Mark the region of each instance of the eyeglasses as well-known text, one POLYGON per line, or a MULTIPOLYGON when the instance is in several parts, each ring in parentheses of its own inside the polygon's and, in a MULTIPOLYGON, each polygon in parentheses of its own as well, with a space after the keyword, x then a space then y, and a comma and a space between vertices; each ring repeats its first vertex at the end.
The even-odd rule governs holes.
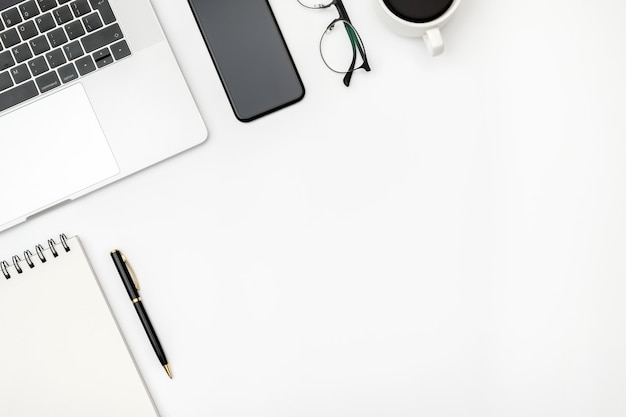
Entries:
POLYGON ((361 38, 349 19, 347 12, 343 4, 342 0, 296 0, 303 6, 312 9, 324 9, 334 5, 338 9, 339 17, 333 20, 327 27, 320 40, 320 52, 322 59, 328 68, 337 73, 345 74, 343 79, 344 85, 349 86, 353 72, 359 69, 370 70, 364 46, 361 38), (345 30, 341 30, 342 26, 345 30))

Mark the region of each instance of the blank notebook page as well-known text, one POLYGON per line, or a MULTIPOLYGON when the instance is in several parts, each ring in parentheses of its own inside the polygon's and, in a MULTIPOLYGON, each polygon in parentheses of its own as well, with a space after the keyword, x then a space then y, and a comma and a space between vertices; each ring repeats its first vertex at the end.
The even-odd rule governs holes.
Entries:
POLYGON ((30 269, 21 252, 18 264, 24 272, 19 274, 10 259, 6 260, 9 265, 6 270, 12 278, 7 279, 0 273, 0 416, 21 417, 106 417, 118 416, 153 417, 158 415, 114 319, 78 238, 67 239, 68 253, 61 244, 54 245, 59 256, 55 257, 47 244, 43 252, 46 262, 42 263, 33 247, 31 259, 34 267, 30 269))

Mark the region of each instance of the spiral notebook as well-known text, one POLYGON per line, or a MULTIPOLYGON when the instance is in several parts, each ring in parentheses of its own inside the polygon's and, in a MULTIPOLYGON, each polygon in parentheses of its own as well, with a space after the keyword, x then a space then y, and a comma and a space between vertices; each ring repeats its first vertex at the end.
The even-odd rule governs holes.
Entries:
POLYGON ((39 244, 0 262, 0 416, 21 417, 106 417, 117 416, 154 417, 158 414, 114 319, 78 237, 67 238, 62 234, 58 240, 50 239, 46 245, 39 244))

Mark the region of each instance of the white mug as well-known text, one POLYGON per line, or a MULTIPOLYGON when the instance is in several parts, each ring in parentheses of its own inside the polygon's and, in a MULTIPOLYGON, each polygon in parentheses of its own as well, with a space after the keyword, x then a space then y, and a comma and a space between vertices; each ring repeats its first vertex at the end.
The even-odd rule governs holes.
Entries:
MULTIPOLYGON (((413 19, 411 16, 403 15, 401 10, 392 9, 394 3, 411 5, 410 7, 419 7, 420 0, 378 0, 380 16, 389 28, 400 35, 412 37, 422 37, 426 45, 428 51, 432 56, 436 56, 442 53, 444 49, 444 44, 440 30, 450 19, 457 8, 461 0, 451 0, 446 9, 446 0, 432 2, 441 4, 441 10, 436 10, 432 17, 428 17, 428 13, 421 15, 419 19, 413 19)), ((429 1, 422 0, 422 4, 429 1)))

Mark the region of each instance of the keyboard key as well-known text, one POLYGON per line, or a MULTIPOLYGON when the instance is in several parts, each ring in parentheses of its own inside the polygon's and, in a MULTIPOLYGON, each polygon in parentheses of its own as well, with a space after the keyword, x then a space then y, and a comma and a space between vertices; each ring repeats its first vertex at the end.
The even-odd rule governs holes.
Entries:
POLYGON ((62 25, 73 20, 74 18, 70 9, 67 5, 56 9, 53 11, 53 15, 57 24, 62 25))
POLYGON ((52 71, 37 78, 36 79, 37 84, 42 94, 53 89, 61 85, 59 78, 56 73, 57 72, 52 71))
POLYGON ((107 25, 115 21, 116 19, 108 1, 109 0, 89 0, 90 3, 93 9, 99 11, 105 24, 107 25))
POLYGON ((49 68, 55 68, 67 62, 64 55, 62 50, 60 48, 49 52, 45 55, 49 66, 51 67, 49 68))
POLYGON ((51 49, 48 43, 47 39, 45 35, 42 35, 38 37, 33 39, 29 42, 30 45, 34 55, 39 55, 51 49))
POLYGON ((115 59, 119 60, 131 54, 131 52, 126 41, 122 39, 122 41, 116 43, 111 46, 111 50, 115 59))
POLYGON ((1 19, 0 20, 0 30, 4 30, 4 26, 1 19))
POLYGON ((0 71, 3 71, 15 65, 15 63, 10 51, 7 50, 7 51, 0 53, 0 71))
POLYGON ((95 52, 93 55, 97 68, 101 68, 114 62, 113 58, 108 48, 105 48, 95 52))
POLYGON ((72 40, 77 38, 85 34, 82 24, 80 21, 74 21, 64 26, 65 29, 69 39, 72 40))
POLYGON ((83 23, 87 31, 88 32, 92 32, 102 27, 103 23, 97 12, 93 13, 83 18, 83 23))
POLYGON ((3 111, 9 108, 21 103, 38 95, 39 93, 35 84, 33 81, 30 81, 13 88, 0 93, 0 111, 3 111))
POLYGON ((31 0, 27 2, 20 5, 19 8, 24 19, 25 20, 27 20, 38 15, 40 13, 35 1, 36 0, 31 0))
POLYGON ((41 11, 44 12, 53 9, 57 6, 57 4, 55 0, 37 0, 37 2, 41 11))
POLYGON ((39 29, 40 33, 43 33, 48 31, 56 27, 55 21, 51 13, 46 13, 46 14, 39 16, 35 19, 35 23, 36 23, 39 29))
POLYGON ((52 48, 54 48, 58 46, 60 46, 68 42, 67 36, 65 35, 65 31, 61 28, 57 28, 47 34, 49 42, 52 48))
POLYGON ((38 35, 38 32, 33 21, 27 21, 17 26, 17 29, 21 36, 24 41, 25 41, 34 37, 38 35))
POLYGON ((57 69, 58 73, 63 83, 66 83, 78 78, 78 73, 73 63, 70 63, 66 65, 57 69))
POLYGON ((7 71, 0 73, 0 91, 6 90, 7 89, 13 86, 13 81, 8 71, 7 71))
POLYGON ((20 14, 17 8, 11 8, 1 13, 2 18, 7 28, 18 24, 22 22, 22 19, 20 14))
POLYGON ((95 61, 97 61, 107 56, 111 56, 111 54, 108 48, 104 48, 100 50, 95 52, 92 54, 95 61))
POLYGON ((87 0, 77 0, 72 3, 71 4, 72 9, 76 17, 80 17, 85 15, 91 12, 91 9, 87 0))
POLYGON ((17 46, 12 49, 12 51, 14 58, 17 63, 20 63, 25 61, 33 57, 32 53, 28 45, 29 44, 24 43, 17 46))
POLYGON ((93 60, 90 55, 88 55, 82 58, 81 58, 76 61, 76 65, 80 75, 84 75, 93 71, 96 70, 96 67, 93 60))
POLYGON ((84 55, 83 49, 78 41, 74 41, 74 42, 64 45, 63 48, 64 51, 68 60, 70 61, 80 57, 84 55))
POLYGON ((114 24, 114 25, 106 27, 96 32, 94 32, 86 36, 82 40, 83 46, 86 52, 89 53, 101 48, 107 45, 122 39, 123 37, 121 30, 118 24, 114 24))
POLYGON ((21 40, 16 29, 14 28, 13 28, 1 33, 0 34, 0 38, 2 42, 7 49, 21 42, 21 40))
POLYGON ((27 64, 22 64, 16 67, 15 67, 10 70, 11 74, 13 77, 15 84, 18 84, 23 82, 31 78, 31 75, 29 70, 27 64))
POLYGON ((49 68, 44 57, 38 57, 28 62, 28 65, 31 72, 33 76, 37 76, 42 74, 49 70, 49 68))

